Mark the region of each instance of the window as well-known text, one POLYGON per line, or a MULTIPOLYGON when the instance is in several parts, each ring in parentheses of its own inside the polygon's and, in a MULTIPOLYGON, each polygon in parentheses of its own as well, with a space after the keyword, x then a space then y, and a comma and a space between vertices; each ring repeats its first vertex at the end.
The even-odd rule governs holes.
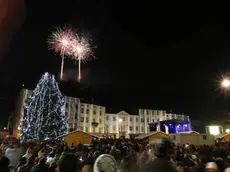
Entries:
POLYGON ((116 121, 116 117, 113 117, 113 121, 116 121))
POLYGON ((81 113, 84 113, 84 108, 81 108, 81 113))
POLYGON ((144 127, 141 127, 141 132, 144 132, 144 127))
POLYGON ((139 120, 138 116, 136 119, 136 122, 140 121, 139 120))
POLYGON ((89 121, 89 118, 87 116, 86 118, 86 123, 90 122, 89 121))
POLYGON ((130 117, 130 122, 132 122, 132 117, 130 117))
POLYGON ((132 125, 131 127, 130 125, 130 131, 134 130, 133 129, 132 125))
POLYGON ((205 135, 203 135, 203 139, 206 140, 207 140, 207 136, 205 135))
POLYGON ((84 128, 86 129, 86 132, 88 132, 88 127, 84 128))
POLYGON ((136 127, 136 131, 140 130, 139 129, 137 125, 136 127))
POLYGON ((76 105, 76 111, 78 109, 78 105, 76 105))
POLYGON ((149 118, 147 118, 147 123, 149 123, 149 118))
POLYGON ((100 117, 99 121, 100 125, 102 123, 102 119, 100 117))
POLYGON ((75 119, 78 119, 78 113, 76 111, 75 115, 75 119))
POLYGON ((102 116, 102 111, 100 111, 100 116, 102 116))
POLYGON ((113 127, 113 131, 116 131, 116 127, 114 125, 113 127))
POLYGON ((84 122, 84 117, 81 117, 81 122, 84 122))
POLYGON ((68 103, 66 103, 66 108, 68 108, 68 103))
POLYGON ((141 122, 144 122, 144 118, 141 118, 141 122))
POLYGON ((95 111, 97 110, 93 110, 93 113, 95 116, 97 112, 95 111))
POLYGON ((107 122, 109 119, 109 117, 107 115, 106 118, 107 122))
POLYGON ((86 109, 86 114, 89 114, 89 109, 86 109))

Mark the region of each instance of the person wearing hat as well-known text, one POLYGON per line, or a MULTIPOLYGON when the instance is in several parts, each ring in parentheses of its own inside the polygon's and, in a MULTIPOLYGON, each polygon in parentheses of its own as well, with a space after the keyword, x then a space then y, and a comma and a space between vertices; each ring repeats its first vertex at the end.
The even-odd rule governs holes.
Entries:
POLYGON ((93 172, 116 172, 117 170, 117 165, 116 160, 113 158, 114 157, 108 154, 103 154, 99 156, 96 160, 93 167, 93 172))
POLYGON ((169 152, 172 148, 171 147, 171 143, 169 139, 165 138, 158 138, 154 144, 153 149, 154 147, 154 153, 156 157, 155 159, 151 161, 146 165, 146 170, 144 171, 149 172, 156 171, 156 170, 160 172, 177 172, 176 168, 175 168, 169 160, 169 152))
POLYGON ((205 171, 206 172, 219 172, 217 165, 215 162, 209 162, 206 164, 205 171))

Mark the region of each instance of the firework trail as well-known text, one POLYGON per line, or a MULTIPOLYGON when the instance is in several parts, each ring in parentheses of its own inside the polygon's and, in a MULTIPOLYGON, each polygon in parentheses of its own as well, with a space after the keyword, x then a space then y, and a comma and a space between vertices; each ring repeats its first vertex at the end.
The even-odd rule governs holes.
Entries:
POLYGON ((81 37, 78 35, 76 35, 76 39, 74 41, 72 45, 73 45, 73 57, 77 62, 78 60, 78 77, 77 79, 80 83, 81 79, 81 63, 87 61, 90 55, 92 55, 91 47, 90 46, 89 42, 86 38, 82 37, 81 37))
POLYGON ((60 54, 62 59, 61 66, 61 72, 60 77, 62 80, 63 76, 64 58, 68 56, 71 56, 73 52, 73 43, 74 43, 76 38, 75 33, 72 29, 71 27, 62 27, 64 28, 59 28, 55 31, 57 32, 53 32, 50 39, 48 41, 51 51, 52 49, 55 53, 59 53, 60 54))

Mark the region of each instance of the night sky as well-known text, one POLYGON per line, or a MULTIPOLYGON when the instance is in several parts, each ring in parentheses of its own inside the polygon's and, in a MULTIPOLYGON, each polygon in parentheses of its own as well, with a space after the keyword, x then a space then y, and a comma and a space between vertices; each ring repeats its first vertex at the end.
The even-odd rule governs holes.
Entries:
POLYGON ((60 89, 65 94, 79 97, 86 101, 107 106, 109 110, 118 111, 123 109, 131 113, 137 113, 138 108, 162 109, 188 115, 193 119, 206 119, 216 115, 223 115, 226 111, 229 104, 228 96, 221 93, 218 83, 222 75, 229 72, 230 66, 230 38, 229 17, 223 16, 224 6, 216 4, 183 4, 169 1, 161 4, 149 1, 92 1, 86 0, 82 1, 66 0, 60 1, 51 0, 47 1, 28 1, 26 7, 26 19, 21 31, 16 34, 0 67, 1 91, 1 117, 0 124, 6 123, 9 112, 13 109, 15 97, 24 83, 26 88, 34 88, 44 72, 48 71, 58 76, 60 71, 61 58, 47 49, 47 40, 55 26, 69 24, 92 40, 93 46, 98 47, 93 50, 96 59, 83 65, 82 70, 83 78, 81 84, 74 81, 76 74, 76 65, 70 60, 65 60, 65 82, 60 82, 60 89))

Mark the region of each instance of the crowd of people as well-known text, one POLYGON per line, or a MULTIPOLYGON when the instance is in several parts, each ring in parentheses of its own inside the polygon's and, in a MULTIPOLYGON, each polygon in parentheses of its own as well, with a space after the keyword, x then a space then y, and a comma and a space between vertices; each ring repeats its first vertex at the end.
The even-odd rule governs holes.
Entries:
POLYGON ((155 143, 150 145, 145 141, 141 141, 124 139, 108 139, 94 140, 91 145, 83 145, 80 143, 77 145, 67 146, 67 144, 63 142, 54 142, 32 143, 20 145, 2 143, 1 147, 2 153, 0 160, 0 172, 119 172, 172 172, 222 172, 230 170, 230 142, 221 142, 211 146, 204 145, 198 146, 186 144, 187 145, 175 145, 165 138, 160 138, 155 141, 155 143))

